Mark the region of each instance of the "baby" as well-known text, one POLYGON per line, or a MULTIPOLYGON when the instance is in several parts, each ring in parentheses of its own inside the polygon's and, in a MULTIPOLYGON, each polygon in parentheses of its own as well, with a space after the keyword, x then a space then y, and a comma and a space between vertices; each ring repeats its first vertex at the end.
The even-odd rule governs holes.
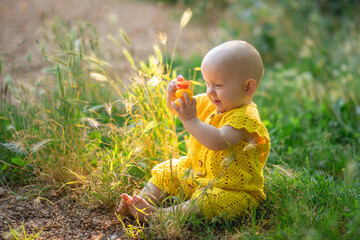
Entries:
POLYGON ((179 107, 175 103, 176 80, 172 80, 168 85, 166 99, 168 108, 178 116, 186 130, 190 133, 188 145, 188 156, 166 161, 155 166, 151 171, 152 177, 139 194, 132 197, 126 194, 121 195, 122 199, 117 212, 124 216, 133 216, 143 222, 147 222, 154 213, 161 214, 177 211, 192 213, 210 218, 217 216, 228 218, 237 217, 247 213, 250 208, 258 206, 266 197, 263 190, 264 183, 263 168, 270 150, 270 139, 267 129, 261 121, 256 105, 252 100, 254 94, 260 83, 264 70, 261 58, 257 50, 247 42, 235 40, 223 43, 209 51, 204 58, 201 65, 201 71, 207 87, 206 94, 197 95, 191 102, 188 95, 184 93, 184 100, 179 100, 179 107), (156 207, 165 195, 179 195, 185 193, 186 201, 177 205, 166 208, 156 207))

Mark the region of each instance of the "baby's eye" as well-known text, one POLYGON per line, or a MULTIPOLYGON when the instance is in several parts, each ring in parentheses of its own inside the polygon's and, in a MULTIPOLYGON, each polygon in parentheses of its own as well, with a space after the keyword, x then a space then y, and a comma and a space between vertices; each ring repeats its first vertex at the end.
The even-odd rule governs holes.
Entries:
POLYGON ((205 82, 205 85, 208 87, 211 85, 207 82, 205 82))
POLYGON ((224 86, 221 84, 218 84, 215 86, 220 88, 224 86))

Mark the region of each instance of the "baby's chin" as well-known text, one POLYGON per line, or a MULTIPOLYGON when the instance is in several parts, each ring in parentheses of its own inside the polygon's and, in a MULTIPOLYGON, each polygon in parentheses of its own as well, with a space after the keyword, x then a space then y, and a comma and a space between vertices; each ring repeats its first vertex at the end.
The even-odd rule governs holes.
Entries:
POLYGON ((226 109, 221 106, 216 106, 215 104, 216 108, 218 114, 222 114, 222 113, 226 112, 226 109))
POLYGON ((219 100, 212 100, 212 102, 215 106, 218 114, 221 114, 229 111, 235 108, 235 107, 228 106, 224 106, 223 102, 219 100))
POLYGON ((216 106, 215 104, 216 108, 218 114, 222 114, 226 112, 228 112, 234 109, 238 108, 240 107, 226 107, 221 104, 217 105, 216 106))

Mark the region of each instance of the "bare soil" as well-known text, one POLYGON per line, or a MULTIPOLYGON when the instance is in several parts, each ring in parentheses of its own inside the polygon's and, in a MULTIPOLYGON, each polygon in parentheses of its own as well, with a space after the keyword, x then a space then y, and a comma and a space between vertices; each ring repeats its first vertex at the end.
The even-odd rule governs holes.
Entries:
MULTIPOLYGON (((10 74, 16 82, 34 83, 42 75, 45 64, 36 40, 43 41, 42 31, 47 20, 57 17, 75 24, 79 20, 88 21, 95 26, 102 37, 105 52, 109 52, 106 59, 121 70, 126 71, 127 66, 121 66, 116 59, 116 49, 109 47, 106 38, 107 33, 116 34, 121 27, 128 34, 133 46, 133 53, 137 59, 141 60, 153 53, 153 44, 158 41, 158 32, 166 33, 168 37, 168 51, 171 52, 178 32, 180 19, 184 8, 145 1, 115 0, 63 0, 59 1, 39 0, 0 0, 0 58, 4 60, 2 74, 0 78, 0 87, 4 82, 4 76, 10 74)), ((92 206, 79 202, 77 197, 73 195, 62 195, 54 194, 45 198, 33 197, 27 197, 32 190, 30 186, 9 190, 0 192, 0 239, 9 237, 10 228, 21 231, 22 224, 29 233, 42 232, 39 239, 127 239, 124 230, 114 213, 115 209, 107 209, 101 206, 92 206)), ((193 53, 204 54, 210 47, 214 45, 218 30, 211 27, 198 24, 190 24, 183 31, 180 38, 177 53, 186 57, 193 53)))
MULTIPOLYGON (((29 237, 40 232, 40 239, 90 239, 94 240, 117 239, 127 239, 124 229, 114 213, 114 209, 109 209, 99 205, 91 205, 79 202, 78 196, 72 195, 58 195, 54 193, 53 196, 47 196, 47 198, 30 196, 31 186, 26 187, 17 188, 15 192, 8 192, 0 196, 0 239, 12 239, 13 235, 10 230, 10 227, 19 234, 23 233, 23 226, 29 237)), ((124 219, 126 223, 131 223, 133 219, 124 219)))

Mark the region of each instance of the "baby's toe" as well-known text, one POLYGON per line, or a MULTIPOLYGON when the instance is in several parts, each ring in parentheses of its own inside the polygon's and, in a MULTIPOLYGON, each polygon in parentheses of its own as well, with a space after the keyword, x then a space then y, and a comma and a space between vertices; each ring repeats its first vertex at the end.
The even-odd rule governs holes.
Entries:
POLYGON ((127 201, 131 200, 131 197, 127 194, 123 193, 121 196, 123 198, 121 199, 127 201))
POLYGON ((117 213, 118 213, 123 216, 130 216, 129 211, 129 209, 125 200, 122 200, 120 203, 119 208, 118 206, 117 213))
POLYGON ((117 212, 121 214, 123 211, 124 213, 124 203, 123 205, 122 201, 118 207, 117 212))

